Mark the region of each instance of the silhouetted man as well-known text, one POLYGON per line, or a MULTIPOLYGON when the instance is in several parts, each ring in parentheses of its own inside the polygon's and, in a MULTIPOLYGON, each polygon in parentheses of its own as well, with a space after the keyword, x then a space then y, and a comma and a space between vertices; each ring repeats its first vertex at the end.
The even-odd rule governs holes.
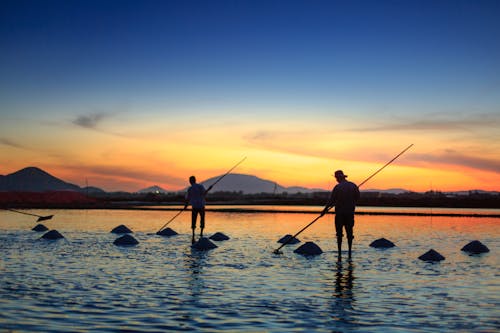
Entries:
POLYGON ((203 232, 205 225, 205 197, 208 192, 212 187, 211 185, 206 191, 203 185, 196 183, 196 179, 195 176, 191 176, 189 179, 191 186, 188 188, 186 196, 186 203, 183 209, 187 208, 188 204, 191 204, 192 208, 192 222, 191 226, 192 230, 192 243, 196 242, 195 241, 195 232, 196 226, 197 216, 200 215, 200 227, 201 229, 200 234, 200 238, 203 237, 203 232))
POLYGON ((345 227, 348 243, 348 251, 349 257, 351 257, 352 243, 353 237, 354 217, 355 207, 360 195, 358 187, 353 183, 346 180, 347 175, 344 175, 343 170, 337 170, 334 175, 338 183, 332 190, 330 197, 321 214, 322 217, 331 207, 335 206, 335 223, 339 260, 341 257, 341 253, 343 230, 345 227))

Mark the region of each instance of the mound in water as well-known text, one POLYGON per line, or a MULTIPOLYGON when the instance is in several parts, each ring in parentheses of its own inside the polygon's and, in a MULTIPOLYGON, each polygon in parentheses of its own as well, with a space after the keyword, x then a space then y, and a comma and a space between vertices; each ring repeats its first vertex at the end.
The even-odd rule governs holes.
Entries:
POLYGON ((47 231, 48 229, 47 227, 42 224, 37 224, 36 226, 31 229, 31 230, 39 232, 47 231))
POLYGON ((64 238, 57 230, 51 230, 43 235, 42 238, 45 239, 52 240, 64 238))
POLYGON ((113 243, 114 245, 121 246, 130 246, 137 245, 139 242, 132 236, 127 234, 125 235, 120 237, 116 239, 113 243))
POLYGON ((283 243, 291 244, 295 244, 300 243, 300 240, 296 238, 289 234, 287 234, 277 241, 279 243, 285 244, 283 243))
POLYGON ((212 249, 217 248, 217 245, 216 245, 209 240, 209 239, 205 237, 201 237, 198 241, 192 244, 192 248, 203 251, 212 249))
POLYGON ((374 241, 370 244, 371 247, 378 248, 390 248, 395 246, 396 245, 392 242, 384 238, 381 238, 374 241))
POLYGON ((168 228, 162 229, 163 230, 157 232, 156 234, 162 236, 170 237, 171 236, 177 235, 179 234, 172 229, 167 227, 168 228))
POLYGON ((461 250, 467 252, 474 254, 476 254, 485 253, 490 251, 488 247, 487 247, 479 241, 478 240, 474 240, 463 247, 461 250))
POLYGON ((306 242, 294 251, 294 253, 296 253, 307 256, 318 255, 322 253, 323 253, 322 249, 317 245, 313 242, 306 242))
POLYGON ((119 234, 132 233, 132 232, 129 228, 122 224, 123 225, 120 225, 111 230, 111 233, 119 234))
POLYGON ((433 249, 429 250, 429 251, 418 257, 418 259, 425 261, 440 261, 445 260, 445 257, 433 249))
POLYGON ((218 241, 223 241, 231 239, 226 235, 220 232, 216 232, 216 233, 209 237, 211 240, 218 241))

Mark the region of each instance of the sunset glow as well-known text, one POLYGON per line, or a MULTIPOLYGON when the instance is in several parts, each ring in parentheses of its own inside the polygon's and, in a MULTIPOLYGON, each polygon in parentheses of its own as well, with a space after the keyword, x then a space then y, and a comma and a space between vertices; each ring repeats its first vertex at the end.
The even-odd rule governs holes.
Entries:
POLYGON ((244 157, 248 158, 233 172, 254 175, 283 185, 327 189, 334 185, 333 171, 342 168, 352 181, 359 183, 412 143, 414 147, 365 185, 364 189, 402 188, 415 191, 500 190, 500 43, 499 4, 485 1, 393 2, 300 1, 296 2, 220 1, 196 2, 106 1, 41 2, 20 0, 3 2, 0 6, 0 150, 0 174, 5 175, 28 166, 36 166, 70 183, 100 187, 108 191, 136 191, 156 184, 170 191, 185 188, 192 173, 202 180, 222 174, 244 157))

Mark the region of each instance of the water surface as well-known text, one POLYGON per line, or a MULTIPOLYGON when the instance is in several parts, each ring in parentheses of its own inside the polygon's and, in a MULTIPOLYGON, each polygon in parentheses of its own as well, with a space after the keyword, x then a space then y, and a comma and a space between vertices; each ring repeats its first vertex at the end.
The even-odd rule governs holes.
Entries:
POLYGON ((338 263, 332 216, 323 217, 299 236, 302 242, 313 241, 323 249, 324 254, 309 258, 292 253, 301 244, 285 246, 282 256, 271 253, 281 244, 276 242, 282 235, 295 233, 315 218, 316 214, 208 212, 206 235, 220 231, 232 238, 228 241, 216 242, 219 248, 205 252, 192 251, 190 247, 190 214, 186 211, 169 225, 181 235, 166 238, 153 234, 177 212, 162 211, 89 210, 31 211, 41 215, 55 214, 54 219, 42 222, 51 229, 56 229, 66 237, 62 240, 48 241, 39 239, 41 234, 29 230, 37 223, 31 217, 4 211, 0 212, 0 328, 18 331, 60 331, 103 332, 130 331, 157 332, 172 330, 187 331, 233 331, 266 332, 301 331, 328 332, 431 332, 455 331, 495 332, 500 329, 498 317, 500 283, 498 267, 499 218, 361 215, 356 217, 353 259, 349 261, 344 253, 342 261, 338 263), (112 244, 118 236, 108 232, 121 223, 135 231, 133 235, 141 243, 132 247, 118 247, 112 244), (461 247, 477 238, 491 249, 491 253, 471 256, 461 251, 461 247), (447 258, 441 263, 423 263, 416 258, 432 247, 447 258), (368 245, 380 236, 392 240, 398 247, 386 250, 373 249, 368 245))

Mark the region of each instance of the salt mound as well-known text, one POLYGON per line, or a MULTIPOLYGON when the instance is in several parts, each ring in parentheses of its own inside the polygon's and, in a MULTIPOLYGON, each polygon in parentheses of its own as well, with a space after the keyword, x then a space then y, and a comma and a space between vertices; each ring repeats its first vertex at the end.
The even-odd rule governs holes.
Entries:
POLYGON ((289 234, 287 234, 277 241, 279 243, 296 244, 300 242, 300 240, 296 238, 289 234))
POLYGON ((193 244, 192 243, 192 248, 199 250, 203 250, 201 251, 217 248, 217 245, 216 245, 209 240, 209 239, 205 237, 201 237, 198 241, 193 244))
POLYGON ((323 253, 323 252, 319 246, 312 242, 306 242, 294 251, 294 253, 295 253, 301 254, 306 256, 317 255, 323 253))
POLYGON ((123 246, 128 246, 135 245, 139 243, 133 236, 127 234, 125 235, 120 237, 116 239, 113 243, 114 245, 123 246))
POLYGON ((432 249, 417 258, 424 261, 439 261, 446 260, 444 259, 446 258, 436 251, 432 249))
POLYGON ((485 253, 491 251, 486 246, 479 241, 478 240, 474 240, 476 241, 473 241, 464 246, 461 250, 467 252, 474 254, 476 254, 485 253))
POLYGON ((43 235, 42 238, 52 240, 63 238, 65 238, 56 230, 51 230, 43 235))
POLYGON ((378 248, 390 248, 395 246, 396 245, 392 242, 384 238, 381 238, 374 241, 370 244, 371 247, 378 248))
POLYGON ((111 233, 120 234, 128 233, 132 233, 132 232, 129 228, 122 224, 123 225, 120 225, 111 230, 111 233))
POLYGON ((42 224, 37 224, 36 226, 31 229, 31 230, 39 232, 47 231, 48 229, 47 227, 42 224))
POLYGON ((159 231, 156 233, 157 235, 170 237, 171 236, 177 235, 179 234, 172 229, 167 227, 168 228, 162 229, 164 230, 159 231))
POLYGON ((216 232, 216 233, 212 235, 212 236, 208 238, 215 241, 220 241, 229 240, 230 238, 226 235, 220 232, 216 232))

